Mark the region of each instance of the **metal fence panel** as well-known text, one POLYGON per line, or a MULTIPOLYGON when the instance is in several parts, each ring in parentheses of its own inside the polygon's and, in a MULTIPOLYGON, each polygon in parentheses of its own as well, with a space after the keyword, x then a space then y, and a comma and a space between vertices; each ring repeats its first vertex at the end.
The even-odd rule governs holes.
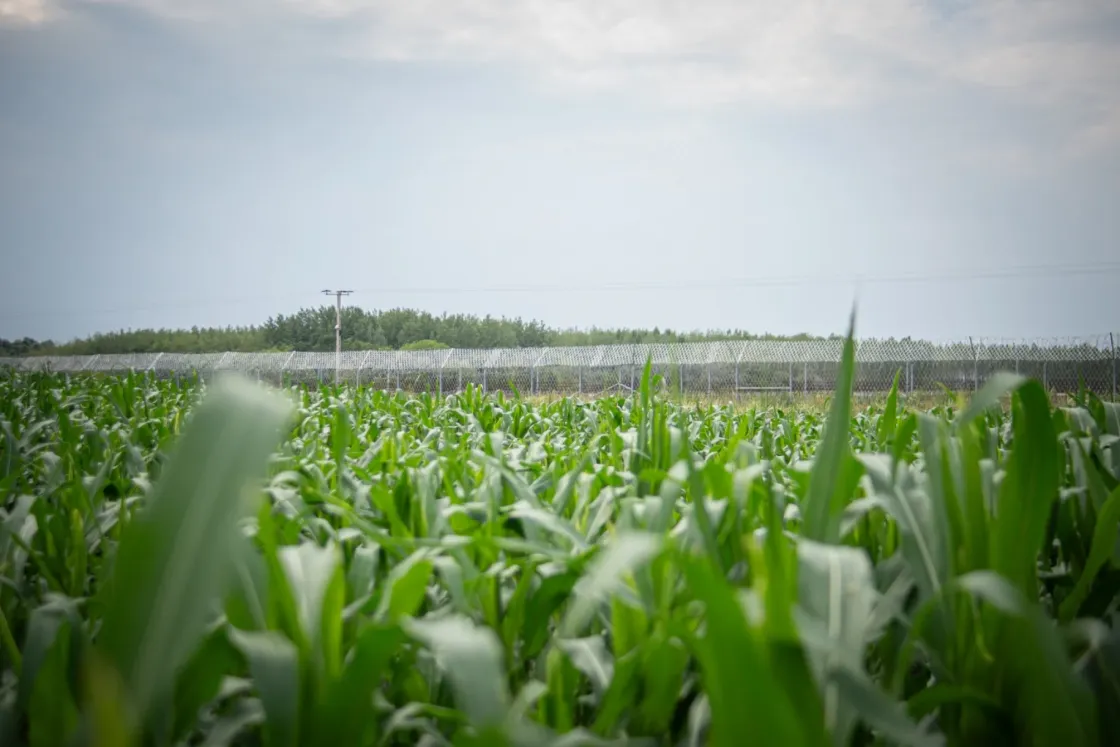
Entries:
MULTIPOLYGON (((745 340, 661 344, 625 344, 594 346, 404 351, 368 350, 329 352, 209 353, 145 353, 113 355, 0 358, 0 366, 26 371, 117 374, 135 370, 161 376, 197 375, 205 378, 221 371, 240 371, 265 381, 314 384, 333 381, 336 364, 342 381, 411 392, 454 393, 474 384, 488 391, 517 389, 523 393, 588 394, 631 391, 636 387, 647 359, 667 390, 683 394, 738 395, 747 392, 832 392, 836 384, 843 343, 842 338, 803 341, 745 340)), ((1117 333, 1076 338, 1020 340, 974 338, 964 341, 865 340, 857 342, 856 392, 887 391, 897 374, 903 392, 936 391, 943 385, 956 390, 976 389, 997 370, 1015 371, 1038 379, 1052 390, 1069 392, 1083 385, 1103 395, 1117 397, 1117 333)))

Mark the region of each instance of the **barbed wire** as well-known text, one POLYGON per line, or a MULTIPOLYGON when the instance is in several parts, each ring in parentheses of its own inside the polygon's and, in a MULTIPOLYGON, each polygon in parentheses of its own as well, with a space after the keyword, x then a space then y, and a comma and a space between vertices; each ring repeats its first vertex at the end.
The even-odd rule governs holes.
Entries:
MULTIPOLYGON (((327 352, 138 353, 109 355, 0 358, 0 365, 24 371, 47 370, 66 373, 100 373, 149 372, 159 376, 210 375, 223 371, 239 371, 263 379, 294 382, 328 381, 338 365, 341 380, 393 389, 447 393, 473 383, 487 389, 529 392, 590 393, 633 389, 648 359, 667 385, 683 393, 766 391, 825 391, 834 388, 843 342, 839 339, 803 341, 751 340, 529 348, 447 349, 416 351, 344 351, 340 356, 327 352)), ((1081 337, 1016 340, 985 338, 943 343, 907 340, 858 340, 856 386, 857 391, 886 391, 898 373, 903 391, 934 390, 943 385, 958 389, 978 388, 995 370, 1011 370, 1040 379, 1050 388, 1071 391, 1084 385, 1097 392, 1117 396, 1116 333, 1081 337)))

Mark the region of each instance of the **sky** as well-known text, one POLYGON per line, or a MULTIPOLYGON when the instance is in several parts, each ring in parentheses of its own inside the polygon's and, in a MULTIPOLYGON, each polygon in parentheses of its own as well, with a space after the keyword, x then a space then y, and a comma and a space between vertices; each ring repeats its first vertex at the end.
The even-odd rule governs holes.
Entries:
POLYGON ((735 328, 774 333, 842 333, 855 303, 858 335, 946 340, 1103 335, 1120 330, 1120 8, 1118 0, 175 0, 0 0, 0 336, 63 340, 116 329, 241 325, 328 302, 321 289, 354 289, 347 304, 521 317, 560 327, 735 328))

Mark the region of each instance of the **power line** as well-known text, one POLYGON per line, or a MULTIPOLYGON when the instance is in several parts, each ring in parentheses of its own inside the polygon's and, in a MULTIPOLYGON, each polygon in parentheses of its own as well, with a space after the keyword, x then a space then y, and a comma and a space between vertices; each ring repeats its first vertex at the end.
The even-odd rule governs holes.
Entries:
POLYGON ((0 311, 5 318, 47 317, 126 313, 131 312, 155 312, 173 309, 193 309, 214 306, 225 307, 247 305, 258 301, 303 298, 307 297, 307 291, 294 292, 258 294, 253 295, 197 297, 190 301, 176 302, 159 302, 143 305, 112 307, 105 307, 98 309, 50 309, 31 311, 0 311))
POLYGON ((1004 279, 1038 277, 1055 277, 1120 273, 1120 262, 1094 265, 1076 266, 1025 266, 1014 268, 981 270, 963 269, 938 273, 919 273, 884 275, 853 275, 845 277, 834 274, 798 275, 771 277, 726 277, 721 279, 697 281, 638 281, 598 284, 560 284, 506 285, 463 287, 459 286, 429 287, 372 287, 357 289, 360 293, 394 294, 457 293, 503 293, 578 292, 663 290, 698 290, 728 288, 798 286, 820 283, 835 284, 855 284, 914 283, 948 281, 960 282, 976 279, 1004 279))
MULTIPOLYGON (((863 274, 844 276, 827 273, 764 277, 756 276, 734 277, 689 281, 628 281, 600 283, 526 284, 481 286, 388 286, 357 288, 345 292, 385 295, 535 293, 572 293, 623 292, 727 289, 761 287, 793 287, 817 284, 854 284, 861 285, 900 284, 1042 277, 1049 278, 1120 273, 1120 262, 1079 265, 1029 265, 986 269, 960 268, 933 273, 863 274)), ((154 312, 176 309, 245 305, 256 301, 305 298, 307 292, 291 291, 244 296, 199 298, 188 302, 175 302, 96 309, 48 309, 40 311, 4 311, 3 315, 8 318, 108 315, 113 314, 154 312)))

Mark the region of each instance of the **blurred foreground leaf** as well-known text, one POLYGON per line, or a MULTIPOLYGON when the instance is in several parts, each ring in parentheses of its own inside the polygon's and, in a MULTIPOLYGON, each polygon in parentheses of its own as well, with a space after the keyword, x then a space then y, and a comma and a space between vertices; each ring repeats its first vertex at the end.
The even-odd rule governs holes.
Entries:
POLYGON ((199 643, 229 576, 235 544, 239 541, 238 521, 254 510, 254 481, 265 476, 269 456, 278 446, 291 409, 282 398, 240 379, 226 379, 216 386, 194 412, 153 490, 148 503, 124 528, 110 578, 104 591, 104 623, 97 642, 106 659, 120 673, 138 717, 169 695, 176 671, 199 643))

